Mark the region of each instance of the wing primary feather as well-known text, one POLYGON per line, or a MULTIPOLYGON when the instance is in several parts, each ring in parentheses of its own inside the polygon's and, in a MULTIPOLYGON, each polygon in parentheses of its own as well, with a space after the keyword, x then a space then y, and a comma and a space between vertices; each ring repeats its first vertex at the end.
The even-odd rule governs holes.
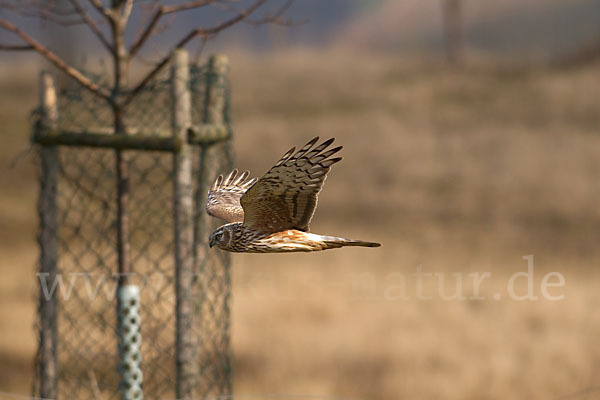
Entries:
POLYGON ((228 176, 226 180, 226 185, 231 185, 234 181, 238 173, 238 171, 237 169, 233 169, 228 176))
POLYGON ((331 156, 340 151, 340 150, 344 147, 340 146, 329 150, 325 152, 312 157, 309 161, 314 165, 319 163, 323 160, 331 156))
POLYGON ((217 189, 221 184, 223 180, 223 175, 219 175, 216 179, 211 188, 210 191, 213 191, 217 189))
POLYGON ((247 189, 251 187, 253 185, 258 181, 258 178, 252 178, 252 179, 243 184, 243 187, 247 189))
POLYGON ((317 155, 327 148, 329 146, 335 141, 335 138, 330 138, 312 150, 307 156, 307 158, 311 158, 317 155))
POLYGON ((294 147, 286 153, 263 177, 250 183, 246 193, 240 199, 244 212, 244 224, 255 229, 266 231, 276 231, 284 229, 296 229, 307 230, 317 204, 317 198, 329 171, 332 165, 342 160, 342 157, 332 157, 342 150, 342 145, 329 149, 335 138, 330 138, 319 144, 319 138, 315 137, 297 151, 294 147))
POLYGON ((286 152, 283 156, 275 165, 275 166, 279 166, 281 165, 289 159, 293 154, 296 148, 294 147, 291 148, 291 149, 286 152))
POLYGON ((304 145, 301 149, 296 152, 290 160, 295 160, 300 158, 306 154, 318 141, 319 137, 317 136, 304 145))
POLYGON ((246 181, 249 175, 249 171, 245 171, 240 174, 238 170, 234 168, 224 179, 223 175, 219 175, 216 179, 208 193, 206 208, 209 215, 224 219, 229 222, 241 222, 244 218, 244 213, 240 203, 240 197, 258 180, 255 178, 246 181))
POLYGON ((248 176, 249 175, 249 171, 247 170, 238 176, 234 183, 235 184, 239 184, 243 183, 248 176))
POLYGON ((336 158, 324 160, 320 162, 320 165, 325 168, 329 168, 332 165, 342 160, 344 158, 342 157, 338 157, 336 158))

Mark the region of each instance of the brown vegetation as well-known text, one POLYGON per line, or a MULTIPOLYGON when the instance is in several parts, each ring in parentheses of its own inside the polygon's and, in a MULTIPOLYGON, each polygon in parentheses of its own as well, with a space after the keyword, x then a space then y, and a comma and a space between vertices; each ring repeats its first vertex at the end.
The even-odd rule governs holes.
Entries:
MULTIPOLYGON (((344 161, 335 166, 326 184, 312 230, 382 242, 382 249, 346 249, 306 255, 239 255, 234 257, 233 339, 237 393, 308 393, 372 399, 416 398, 421 399, 551 399, 594 386, 600 378, 600 352, 596 343, 600 330, 597 258, 600 235, 600 156, 599 66, 595 65, 564 70, 473 67, 460 71, 387 57, 300 51, 255 59, 238 53, 231 56, 237 165, 260 175, 291 145, 303 143, 314 135, 335 136, 344 147, 344 161), (453 273, 491 272, 492 276, 481 288, 482 301, 442 301, 431 277, 422 289, 434 299, 418 301, 413 274, 420 264, 426 272, 444 272, 446 294, 455 292, 453 273), (517 301, 506 298, 506 282, 513 273, 526 270, 525 255, 535 255, 535 289, 538 296, 542 275, 553 270, 565 275, 565 288, 553 288, 564 300, 517 301), (405 275, 408 300, 392 299, 393 272, 405 275), (504 296, 494 301, 495 292, 504 296)), ((0 174, 0 229, 0 390, 28 393, 34 347, 34 268, 36 256, 35 175, 30 159, 21 160, 13 170, 7 163, 28 143, 28 112, 35 103, 35 75, 24 79, 1 75, 0 116, 4 129, 0 174)), ((464 295, 473 296, 473 290, 465 284, 464 295)), ((596 398, 597 391, 576 398, 596 398)))

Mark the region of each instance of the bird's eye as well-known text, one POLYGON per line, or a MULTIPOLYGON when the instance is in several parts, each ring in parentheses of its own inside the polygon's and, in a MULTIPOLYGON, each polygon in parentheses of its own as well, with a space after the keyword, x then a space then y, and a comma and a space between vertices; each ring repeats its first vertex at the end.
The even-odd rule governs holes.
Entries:
POLYGON ((219 240, 221 240, 223 236, 223 233, 220 233, 216 235, 216 239, 219 240))

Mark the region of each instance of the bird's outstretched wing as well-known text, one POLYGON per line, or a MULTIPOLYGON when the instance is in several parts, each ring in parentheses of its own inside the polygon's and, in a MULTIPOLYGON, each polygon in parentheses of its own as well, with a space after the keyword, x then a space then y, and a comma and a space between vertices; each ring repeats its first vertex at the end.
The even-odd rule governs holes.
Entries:
POLYGON ((333 142, 333 138, 326 141, 315 147, 319 139, 317 136, 294 154, 295 148, 290 149, 281 159, 242 196, 240 201, 244 211, 244 225, 257 230, 268 232, 275 232, 287 229, 307 230, 317 204, 317 196, 332 165, 342 159, 341 157, 330 158, 343 147, 327 149, 333 142))
POLYGON ((244 211, 240 203, 240 198, 251 186, 257 182, 257 178, 247 180, 250 172, 246 171, 238 175, 238 170, 234 169, 225 179, 222 174, 218 176, 208 194, 206 208, 209 215, 223 219, 230 223, 235 222, 242 222, 244 219, 244 211))

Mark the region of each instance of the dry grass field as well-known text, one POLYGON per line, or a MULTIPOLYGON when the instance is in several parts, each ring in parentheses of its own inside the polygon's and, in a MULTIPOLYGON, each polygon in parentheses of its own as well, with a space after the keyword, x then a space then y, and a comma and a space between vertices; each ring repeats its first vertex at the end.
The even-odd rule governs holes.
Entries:
MULTIPOLYGON (((426 61, 407 61, 399 57, 299 50, 295 52, 256 57, 235 53, 231 55, 237 165, 260 175, 286 150, 315 136, 335 136, 344 147, 345 160, 332 169, 311 228, 314 232, 381 241, 382 249, 346 249, 314 254, 234 256, 233 334, 236 394, 263 393, 302 394, 361 399, 558 399, 562 398, 591 399, 600 397, 600 313, 600 274, 598 268, 600 233, 600 69, 598 64, 566 69, 481 64, 453 70, 426 61), (512 274, 527 270, 526 255, 534 255, 533 290, 538 299, 520 301, 510 298, 507 285, 512 274), (550 295, 565 297, 551 302, 541 291, 543 276, 551 271, 562 274, 565 286, 548 288, 550 295), (477 293, 472 273, 490 274, 477 293), (457 291, 457 279, 464 298, 446 299, 457 291), (415 274, 419 267, 424 274, 421 286, 415 274)), ((36 193, 35 170, 30 156, 21 159, 13 169, 8 164, 29 141, 28 112, 36 104, 35 74, 16 78, 5 69, 0 76, 0 116, 3 144, 0 151, 0 391, 28 393, 34 352, 36 193)), ((518 279, 516 294, 528 291, 524 279, 518 279)))

